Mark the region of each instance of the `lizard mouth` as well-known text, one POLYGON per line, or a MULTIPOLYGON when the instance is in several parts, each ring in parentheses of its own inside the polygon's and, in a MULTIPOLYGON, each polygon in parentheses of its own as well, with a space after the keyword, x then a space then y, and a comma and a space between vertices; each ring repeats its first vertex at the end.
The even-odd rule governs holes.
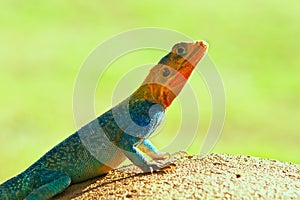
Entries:
POLYGON ((206 41, 202 40, 203 41, 196 41, 195 44, 194 42, 195 48, 192 52, 188 58, 187 56, 186 62, 188 62, 195 67, 203 56, 204 56, 207 51, 208 47, 208 43, 206 41))

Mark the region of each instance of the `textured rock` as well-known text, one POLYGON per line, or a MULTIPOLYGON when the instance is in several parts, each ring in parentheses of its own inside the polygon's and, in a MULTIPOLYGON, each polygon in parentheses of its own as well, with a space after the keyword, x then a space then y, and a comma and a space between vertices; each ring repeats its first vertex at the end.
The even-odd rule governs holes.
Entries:
POLYGON ((69 188, 63 193, 52 199, 57 199, 121 199, 186 199, 253 199, 300 199, 300 166, 295 164, 273 160, 263 159, 247 156, 237 156, 229 155, 212 154, 204 156, 184 156, 174 159, 175 166, 169 169, 151 174, 142 173, 138 168, 132 165, 112 171, 106 175, 83 183, 74 185, 69 188))

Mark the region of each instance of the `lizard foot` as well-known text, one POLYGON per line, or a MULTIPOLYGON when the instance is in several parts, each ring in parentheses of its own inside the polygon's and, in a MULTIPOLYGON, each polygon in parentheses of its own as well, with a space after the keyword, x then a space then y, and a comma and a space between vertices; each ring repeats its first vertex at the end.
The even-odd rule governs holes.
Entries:
POLYGON ((176 158, 184 156, 187 156, 189 154, 185 151, 183 150, 179 150, 181 151, 176 152, 171 155, 171 158, 176 158))
POLYGON ((148 165, 149 167, 149 172, 153 173, 155 171, 163 171, 172 169, 172 167, 176 166, 175 164, 169 161, 163 163, 161 162, 152 163, 148 165))
POLYGON ((158 164, 164 166, 162 167, 163 169, 166 164, 166 168, 167 167, 166 163, 169 164, 173 164, 172 161, 177 159, 181 157, 182 156, 186 156, 189 154, 185 151, 180 151, 173 153, 174 154, 166 153, 162 152, 156 155, 156 157, 154 157, 152 161, 153 161, 158 164))
POLYGON ((168 160, 164 163, 163 164, 161 160, 157 160, 153 159, 154 160, 158 163, 162 163, 163 167, 160 168, 155 170, 156 171, 162 171, 167 173, 171 172, 176 168, 176 164, 172 162, 174 160, 183 156, 187 156, 189 154, 185 151, 181 150, 181 151, 176 152, 172 154, 168 153, 164 153, 169 155, 168 156, 167 158, 164 158, 168 160))
POLYGON ((171 172, 176 168, 176 164, 175 163, 171 163, 171 164, 158 170, 158 171, 162 171, 166 173, 170 173, 171 172))
POLYGON ((156 154, 154 155, 156 156, 152 155, 153 160, 152 158, 152 161, 162 164, 163 164, 168 161, 170 160, 171 156, 171 154, 167 152, 160 152, 156 154))

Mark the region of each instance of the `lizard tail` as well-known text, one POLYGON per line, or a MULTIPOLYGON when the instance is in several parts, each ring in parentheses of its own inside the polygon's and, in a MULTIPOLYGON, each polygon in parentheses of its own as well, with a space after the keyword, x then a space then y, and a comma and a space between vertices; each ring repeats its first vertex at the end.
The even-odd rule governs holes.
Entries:
POLYGON ((31 192, 29 185, 31 184, 31 178, 27 176, 29 175, 24 173, 22 173, 8 180, 0 185, 0 198, 1 200, 5 200, 16 199, 16 200, 23 199, 31 192))

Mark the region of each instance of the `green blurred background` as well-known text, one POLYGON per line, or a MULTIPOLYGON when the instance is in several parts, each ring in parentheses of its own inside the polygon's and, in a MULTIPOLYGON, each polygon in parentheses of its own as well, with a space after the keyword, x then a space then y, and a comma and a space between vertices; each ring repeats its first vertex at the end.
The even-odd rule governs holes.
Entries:
MULTIPOLYGON (((300 33, 300 2, 296 0, 285 2, 277 0, 225 1, 221 0, 209 1, 121 1, 117 4, 107 1, 23 1, 1 1, 0 24, 0 70, 0 128, 0 183, 22 171, 52 147, 77 129, 73 121, 72 104, 72 92, 80 66, 94 48, 103 41, 118 33, 140 27, 160 27, 176 30, 196 39, 204 39, 210 43, 209 54, 217 66, 225 84, 227 100, 226 104, 227 114, 222 135, 213 152, 220 153, 241 154, 276 159, 300 164, 300 124, 300 55, 299 37, 300 33)), ((119 64, 125 63, 130 64, 130 59, 139 59, 140 63, 156 62, 165 53, 151 50, 147 53, 136 54, 120 60, 119 64)), ((102 91, 98 87, 96 97, 99 104, 96 105, 98 115, 110 107, 103 102, 108 102, 111 89, 109 82, 114 83, 114 79, 108 78, 107 86, 102 91)), ((203 111, 201 131, 205 133, 210 120, 209 93, 203 89, 203 111)), ((177 120, 179 104, 176 102, 169 110, 166 126, 171 126, 177 120)), ((163 133, 154 138, 155 143, 160 147, 170 139, 163 133)), ((194 153, 201 143, 204 135, 199 134, 189 152, 194 153)), ((199 82, 196 76, 191 76, 191 85, 199 82)), ((202 94, 197 94, 201 98, 202 94)))

